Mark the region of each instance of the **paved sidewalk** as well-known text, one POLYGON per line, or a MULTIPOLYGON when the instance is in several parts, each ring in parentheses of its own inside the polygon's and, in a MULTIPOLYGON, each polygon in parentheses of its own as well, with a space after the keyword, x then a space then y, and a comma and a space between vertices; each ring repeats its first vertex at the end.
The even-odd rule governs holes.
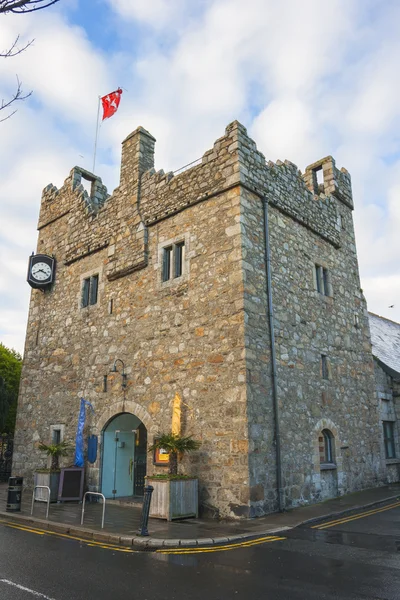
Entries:
POLYGON ((216 545, 260 537, 298 526, 306 522, 320 520, 365 508, 400 498, 400 484, 365 490, 310 506, 306 506, 280 513, 275 513, 261 518, 237 521, 219 521, 204 519, 189 519, 171 522, 157 519, 149 519, 149 537, 141 537, 137 535, 140 518, 140 508, 110 503, 106 503, 105 526, 101 529, 102 504, 97 502, 86 502, 84 525, 80 525, 82 505, 78 503, 55 503, 50 505, 49 517, 46 521, 46 503, 35 502, 33 517, 31 513, 32 490, 23 490, 21 513, 6 512, 7 484, 0 484, 0 520, 15 521, 43 529, 47 529, 82 538, 151 550, 164 547, 183 547, 216 545))

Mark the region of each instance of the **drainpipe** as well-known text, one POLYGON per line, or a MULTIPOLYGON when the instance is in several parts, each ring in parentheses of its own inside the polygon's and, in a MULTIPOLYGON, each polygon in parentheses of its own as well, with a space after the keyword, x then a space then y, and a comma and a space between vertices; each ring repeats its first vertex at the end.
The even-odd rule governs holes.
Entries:
POLYGON ((276 475, 278 494, 278 508, 279 512, 284 512, 284 504, 282 484, 281 444, 279 422, 278 390, 277 385, 277 373, 275 343, 274 318, 272 293, 271 262, 269 236, 268 201, 263 197, 264 221, 264 234, 266 271, 268 306, 268 314, 270 333, 271 359, 272 390, 273 398, 275 437, 276 463, 276 475))

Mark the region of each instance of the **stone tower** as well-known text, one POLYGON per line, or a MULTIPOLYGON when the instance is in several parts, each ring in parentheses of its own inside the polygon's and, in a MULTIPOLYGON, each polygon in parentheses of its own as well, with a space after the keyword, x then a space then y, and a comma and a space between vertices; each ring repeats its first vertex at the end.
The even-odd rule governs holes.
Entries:
POLYGON ((38 251, 56 256, 57 278, 50 292, 32 291, 17 421, 14 472, 29 478, 43 460, 37 448, 39 440, 47 441, 55 429, 67 440, 74 440, 80 396, 90 400, 96 412, 88 421, 88 431, 99 436, 100 449, 95 463, 86 465, 90 489, 104 491, 105 437, 116 419, 131 415, 141 432, 142 458, 147 455, 147 474, 162 470, 146 451, 158 432, 170 430, 173 398, 177 392, 183 399, 183 432, 203 441, 201 450, 183 462, 183 470, 199 476, 202 509, 224 517, 258 516, 277 509, 306 503, 381 483, 385 475, 380 450, 380 434, 366 306, 360 286, 352 216, 353 206, 350 177, 330 156, 308 167, 303 175, 292 162, 267 162, 241 124, 233 121, 198 164, 176 175, 154 170, 154 138, 141 126, 123 141, 120 185, 110 196, 98 177, 75 167, 59 191, 51 185, 44 189, 39 220, 38 251), (128 385, 123 389, 119 373, 109 373, 116 358, 123 361, 128 385), (83 302, 82 289, 97 283, 93 302, 83 302), (90 196, 80 183, 82 177, 93 182, 90 196))

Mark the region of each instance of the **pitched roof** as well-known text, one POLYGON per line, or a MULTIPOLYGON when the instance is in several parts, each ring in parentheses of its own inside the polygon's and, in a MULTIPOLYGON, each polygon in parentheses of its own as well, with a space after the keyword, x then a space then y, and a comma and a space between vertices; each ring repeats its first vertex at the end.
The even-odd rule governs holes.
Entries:
POLYGON ((384 369, 387 372, 393 377, 400 378, 400 324, 372 313, 368 313, 372 345, 372 353, 384 369))

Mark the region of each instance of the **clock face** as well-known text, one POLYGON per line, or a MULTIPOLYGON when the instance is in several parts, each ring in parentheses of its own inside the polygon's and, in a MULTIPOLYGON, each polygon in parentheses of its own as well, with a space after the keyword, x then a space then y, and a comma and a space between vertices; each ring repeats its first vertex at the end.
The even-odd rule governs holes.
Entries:
POLYGON ((50 265, 44 262, 37 262, 32 266, 31 270, 31 274, 34 279, 38 281, 44 281, 50 278, 52 271, 50 265))

